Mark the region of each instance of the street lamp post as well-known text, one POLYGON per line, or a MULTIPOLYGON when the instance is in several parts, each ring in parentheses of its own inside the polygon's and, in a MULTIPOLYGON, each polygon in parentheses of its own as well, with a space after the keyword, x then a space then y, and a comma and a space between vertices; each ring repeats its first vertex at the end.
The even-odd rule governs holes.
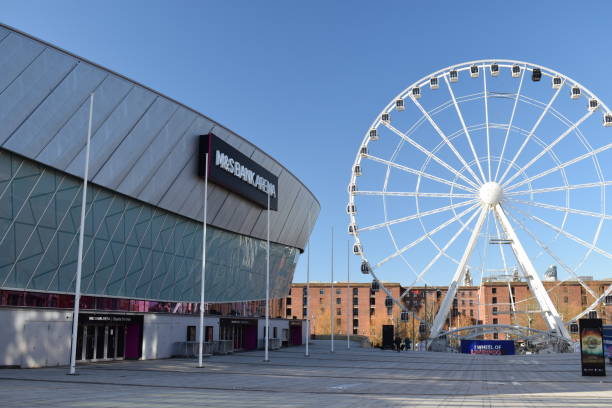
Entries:
POLYGON ((86 213, 87 188, 88 180, 88 173, 90 150, 90 144, 92 129, 94 94, 90 93, 90 98, 89 117, 86 143, 85 162, 83 182, 82 203, 80 217, 80 226, 78 250, 77 271, 76 275, 74 303, 72 327, 72 336, 69 375, 76 375, 76 353, 79 315, 80 309, 81 285, 83 254, 85 217, 86 213))

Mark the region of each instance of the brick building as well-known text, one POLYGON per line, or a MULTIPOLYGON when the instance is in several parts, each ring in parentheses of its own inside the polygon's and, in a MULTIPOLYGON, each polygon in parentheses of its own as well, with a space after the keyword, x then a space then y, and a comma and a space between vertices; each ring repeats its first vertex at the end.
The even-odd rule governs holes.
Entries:
MULTIPOLYGON (((404 303, 410 312, 403 314, 399 306, 389 299, 383 290, 372 291, 370 283, 356 283, 336 282, 332 292, 331 283, 312 282, 309 294, 305 283, 293 283, 289 295, 284 301, 286 308, 284 317, 299 319, 311 318, 311 334, 318 335, 329 334, 331 325, 329 310, 333 306, 334 320, 334 334, 347 334, 347 317, 349 333, 367 336, 375 343, 380 342, 382 324, 392 324, 401 337, 419 338, 419 319, 432 323, 447 290, 447 286, 413 287, 405 294, 406 289, 398 283, 383 283, 395 298, 404 295, 404 303), (413 314, 418 318, 413 320, 413 314)), ((481 324, 511 324, 546 330, 546 326, 539 312, 539 306, 525 281, 484 282, 482 286, 461 286, 458 290, 447 319, 446 329, 481 324)), ((570 320, 594 302, 594 298, 577 281, 548 281, 543 283, 564 321, 570 320)), ((604 320, 604 324, 612 324, 612 296, 608 296, 605 302, 596 309, 598 316, 604 320)), ((598 297, 612 284, 612 280, 592 281, 584 282, 598 297)), ((493 333, 484 337, 505 339, 506 335, 493 333)))

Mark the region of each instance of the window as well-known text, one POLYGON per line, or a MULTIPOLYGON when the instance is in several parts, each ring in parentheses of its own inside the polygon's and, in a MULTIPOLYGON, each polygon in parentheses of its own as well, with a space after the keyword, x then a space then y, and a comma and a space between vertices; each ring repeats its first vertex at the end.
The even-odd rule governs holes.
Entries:
POLYGON ((336 298, 336 304, 339 305, 341 304, 341 298, 336 298))
POLYGON ((288 306, 292 304, 292 298, 290 297, 289 296, 286 300, 286 305, 288 306))
POLYGON ((342 314, 342 308, 338 308, 336 309, 337 313, 335 314, 340 315, 342 314))
POLYGON ((358 315, 358 308, 353 308, 353 315, 356 316, 358 315))
POLYGON ((213 340, 213 326, 206 326, 205 329, 205 342, 212 342, 213 340))
POLYGON ((308 299, 307 297, 303 297, 303 305, 307 305, 308 303, 308 299))
POLYGON ((497 288, 492 288, 492 293, 495 294, 497 293, 497 288))
POLYGON ((358 297, 354 297, 353 300, 353 305, 358 305, 359 302, 358 301, 359 298, 358 297))
POLYGON ((291 288, 289 288, 289 290, 288 295, 291 296, 291 288))
POLYGON ((373 316, 375 313, 375 308, 372 308, 371 306, 370 311, 370 316, 373 316))
POLYGON ((473 300, 469 300, 469 306, 473 306, 473 300))
POLYGON ((493 304, 497 304, 497 297, 493 297, 492 300, 492 302, 493 304))
POLYGON ((493 333, 493 337, 494 339, 498 339, 499 338, 499 334, 497 333, 493 333))
POLYGON ((308 315, 308 313, 307 308, 303 308, 303 316, 305 319, 308 315))
POLYGON ((359 320, 357 319, 353 319, 353 327, 358 327, 359 325, 359 320))
POLYGON ((582 305, 586 305, 587 304, 587 300, 586 295, 582 295, 581 301, 582 303, 582 305))
POLYGON ((303 295, 305 298, 308 294, 308 289, 309 288, 305 287, 303 289, 303 295))
POLYGON ((392 312, 393 308, 391 307, 387 307, 387 315, 390 315, 388 316, 392 315, 392 312))
POLYGON ((605 298, 605 305, 607 306, 612 305, 612 295, 607 295, 605 298))
POLYGON ((319 295, 324 295, 325 294, 325 290, 324 289, 320 289, 319 293, 321 294, 319 295))
POLYGON ((319 298, 319 303, 322 304, 323 302, 323 298, 319 298))
POLYGON ((564 296, 563 301, 564 303, 568 303, 568 297, 566 296, 564 296))
POLYGON ((511 287, 511 291, 513 298, 515 295, 515 288, 513 287, 511 287))
POLYGON ((292 310, 291 308, 287 308, 286 311, 286 316, 288 317, 292 315, 292 310))
POLYGON ((496 318, 493 319, 493 324, 498 324, 498 319, 496 318))
POLYGON ((336 325, 337 327, 341 327, 342 323, 342 320, 339 318, 337 318, 336 321, 336 325))
POLYGON ((474 315, 472 308, 470 311, 470 317, 473 317, 474 315))
POLYGON ((570 333, 575 334, 577 334, 579 331, 579 327, 577 323, 571 323, 570 326, 570 333))
POLYGON ((342 291, 341 289, 336 289, 336 294, 339 295, 343 292, 342 291))
POLYGON ((186 341, 190 342, 191 341, 196 341, 196 326, 187 326, 187 332, 186 341))
POLYGON ((358 288, 353 288, 353 296, 358 296, 358 288))
POLYGON ((356 335, 358 334, 358 329, 359 328, 355 327, 353 329, 353 334, 356 335))
POLYGON ((376 298, 372 297, 370 299, 370 305, 372 306, 376 304, 375 299, 376 298))
POLYGON ((278 327, 273 327, 273 337, 271 337, 275 339, 278 338, 278 327))
POLYGON ((492 313, 493 315, 497 315, 498 314, 498 310, 497 307, 493 307, 492 309, 492 313))
POLYGON ((464 306, 465 306, 465 300, 461 300, 461 305, 464 306))

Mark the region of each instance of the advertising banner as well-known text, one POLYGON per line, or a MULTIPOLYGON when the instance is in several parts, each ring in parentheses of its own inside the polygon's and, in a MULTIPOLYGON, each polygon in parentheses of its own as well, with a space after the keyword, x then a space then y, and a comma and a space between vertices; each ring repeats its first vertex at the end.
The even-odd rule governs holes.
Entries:
POLYGON ((198 171, 199 177, 204 177, 209 170, 208 180, 229 190, 262 207, 267 208, 268 193, 270 197, 270 209, 276 211, 278 207, 278 177, 230 145, 213 134, 200 135, 198 171), (205 153, 208 153, 208 163, 205 163, 205 153))
POLYGON ((515 348, 514 341, 510 340, 461 340, 461 352, 465 354, 473 354, 496 355, 515 355, 515 348))
POLYGON ((605 376, 605 364, 602 319, 579 319, 582 374, 584 376, 605 376))
POLYGON ((606 357, 612 361, 612 325, 604 325, 603 328, 604 351, 606 357))

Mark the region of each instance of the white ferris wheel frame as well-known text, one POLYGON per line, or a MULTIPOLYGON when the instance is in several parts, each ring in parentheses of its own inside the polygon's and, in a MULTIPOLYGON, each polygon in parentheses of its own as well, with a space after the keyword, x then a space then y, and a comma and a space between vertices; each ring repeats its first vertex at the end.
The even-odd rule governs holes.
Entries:
MULTIPOLYGON (((571 342, 571 338, 565 325, 576 320, 595 308, 612 290, 612 284, 599 297, 575 274, 574 270, 557 257, 511 214, 512 221, 534 239, 542 249, 554 258, 562 268, 572 274, 595 300, 589 307, 565 324, 558 313, 500 202, 486 203, 477 199, 483 184, 495 181, 504 187, 503 198, 541 192, 564 191, 569 201, 569 190, 591 187, 601 187, 602 214, 569 208, 568 203, 563 207, 532 201, 528 202, 508 198, 516 203, 565 212, 561 229, 541 219, 523 212, 522 215, 549 228, 588 249, 581 263, 594 251, 612 260, 611 254, 596 246, 604 220, 612 219, 605 211, 605 187, 612 183, 604 179, 596 155, 612 147, 612 143, 593 149, 578 128, 587 119, 598 109, 608 116, 611 111, 603 101, 582 84, 557 71, 537 64, 514 60, 483 59, 452 65, 425 76, 411 84, 390 101, 378 115, 366 132, 354 161, 349 188, 349 215, 355 250, 385 293, 403 310, 408 311, 400 299, 395 299, 376 275, 376 270, 390 259, 399 256, 412 268, 403 255, 405 251, 427 239, 440 251, 420 273, 413 270, 417 283, 442 255, 457 263, 457 268, 445 296, 430 328, 429 342, 440 335, 459 285, 463 280, 470 257, 488 214, 492 212, 497 231, 502 230, 509 239, 519 267, 540 307, 542 315, 550 331, 571 342), (384 201, 386 196, 438 197, 473 199, 432 210, 420 212, 418 206, 416 214, 392 220, 388 216, 385 201, 384 222, 358 229, 355 215, 355 199, 356 195, 381 195, 384 201), (489 123, 488 106, 487 75, 494 63, 499 69, 520 66, 520 79, 508 125, 489 123), (430 111, 426 110, 413 95, 413 89, 426 87, 432 78, 445 82, 462 128, 449 137, 439 127, 431 115, 438 109, 444 109, 452 105, 450 101, 430 111), (453 217, 404 247, 400 248, 389 228, 393 224, 410 220, 420 220, 425 216, 452 210, 453 217), (542 112, 509 163, 504 154, 519 100, 532 105, 543 107, 542 112), (574 123, 551 107, 565 85, 580 88, 580 96, 599 103, 595 110, 590 109, 574 123), (373 266, 369 264, 359 236, 359 232, 386 227, 396 251, 373 266), (561 78, 561 83, 547 104, 520 94, 525 74, 538 68, 543 78, 561 78), (360 191, 356 189, 356 169, 364 158, 387 166, 383 191, 360 191), (367 148, 370 141, 370 131, 382 125, 402 139, 389 161, 369 154, 367 148), (456 97, 449 79, 450 71, 469 71, 472 66, 477 66, 483 78, 484 92, 456 97), (423 115, 406 133, 396 129, 389 121, 382 121, 383 114, 394 112, 398 100, 411 101, 423 115), (564 230, 565 221, 570 213, 600 218, 593 242, 588 243, 564 230), (594 159, 599 181, 580 185, 569 185, 564 171, 565 167, 587 158, 594 159), (578 135, 580 141, 588 149, 587 153, 562 163, 556 156, 553 148, 572 132, 578 135), (545 115, 549 112, 569 127, 551 143, 543 144, 534 133, 545 115), (416 192, 389 192, 387 188, 391 167, 418 176, 416 192), (482 93, 485 107, 485 123, 467 126, 459 106, 459 102, 480 98, 482 93), (413 169, 393 162, 402 143, 407 143, 428 156, 421 169, 413 169), (435 149, 429 150, 410 137, 411 132, 426 120, 442 140, 435 149), (471 223, 479 215, 461 260, 456 260, 445 252, 471 223), (485 125, 487 145, 486 169, 481 164, 481 159, 476 152, 470 134, 474 127, 485 125), (492 169, 489 128, 507 128, 501 155, 493 157, 498 169, 492 169), (531 182, 546 175, 557 171, 561 172, 565 186, 537 189, 531 188, 531 182), (463 225, 444 247, 440 247, 429 237, 456 221, 463 225), (512 174, 512 170, 517 167, 516 160, 531 139, 540 144, 542 150, 512 174), (552 157, 556 166, 527 178, 525 170, 546 154, 552 157), (451 193, 430 193, 418 192, 422 177, 450 186, 451 193), (463 165, 459 170, 449 165, 435 154, 443 146, 448 146, 463 165), (466 135, 473 159, 465 159, 456 149, 451 140, 460 135, 466 135), (447 180, 426 172, 427 165, 432 160, 454 174, 454 180, 447 180), (526 183, 529 190, 515 190, 526 183), (471 212, 470 216, 463 222, 463 218, 471 212), (476 171, 472 168, 476 164, 476 171)), ((505 267, 505 256, 500 248, 505 267)))

